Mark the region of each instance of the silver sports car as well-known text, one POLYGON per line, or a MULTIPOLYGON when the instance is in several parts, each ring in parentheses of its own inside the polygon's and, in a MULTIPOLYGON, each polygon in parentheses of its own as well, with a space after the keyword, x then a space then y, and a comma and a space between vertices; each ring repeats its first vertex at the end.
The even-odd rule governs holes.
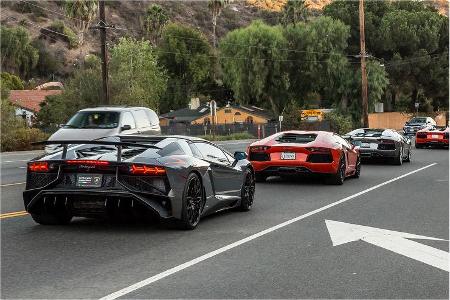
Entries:
POLYGON ((254 172, 245 152, 237 152, 232 155, 215 144, 199 138, 180 136, 141 136, 115 136, 89 142, 76 140, 43 142, 40 144, 63 144, 63 150, 38 157, 28 163, 26 189, 23 194, 25 208, 36 222, 42 224, 60 224, 69 223, 73 216, 90 217, 147 218, 156 217, 172 220, 181 229, 195 229, 201 217, 224 209, 235 208, 245 211, 249 210, 253 203, 255 188, 254 172))
POLYGON ((388 159, 395 164, 400 165, 404 162, 410 162, 411 158, 411 143, 410 139, 391 129, 383 129, 359 128, 348 133, 343 137, 345 138, 354 145, 359 147, 359 150, 362 160, 388 159))

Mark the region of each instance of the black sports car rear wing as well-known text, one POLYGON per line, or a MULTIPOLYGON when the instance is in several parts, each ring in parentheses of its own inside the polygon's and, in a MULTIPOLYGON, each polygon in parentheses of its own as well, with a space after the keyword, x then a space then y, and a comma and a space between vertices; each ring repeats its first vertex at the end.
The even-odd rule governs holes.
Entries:
POLYGON ((145 148, 162 149, 159 147, 154 145, 148 144, 129 142, 103 141, 95 140, 91 141, 85 140, 54 140, 50 141, 42 141, 30 143, 33 145, 51 145, 53 144, 62 145, 63 148, 62 151, 61 159, 65 159, 67 154, 67 150, 69 145, 78 145, 82 144, 93 145, 109 145, 117 147, 117 161, 120 162, 122 155, 122 147, 125 146, 130 147, 145 148))

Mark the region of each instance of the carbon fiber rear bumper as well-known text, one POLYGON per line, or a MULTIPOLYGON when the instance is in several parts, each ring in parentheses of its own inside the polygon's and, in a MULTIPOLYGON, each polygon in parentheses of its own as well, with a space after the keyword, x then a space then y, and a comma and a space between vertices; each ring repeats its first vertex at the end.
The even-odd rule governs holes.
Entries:
POLYGON ((75 216, 85 216, 92 217, 113 214, 124 213, 128 213, 132 214, 136 212, 140 213, 147 212, 154 214, 162 218, 172 218, 172 208, 171 210, 172 197, 168 196, 154 195, 147 193, 139 193, 125 190, 113 189, 44 189, 37 190, 28 190, 23 192, 24 204, 27 211, 31 213, 39 213, 44 209, 63 209, 69 211, 75 216))

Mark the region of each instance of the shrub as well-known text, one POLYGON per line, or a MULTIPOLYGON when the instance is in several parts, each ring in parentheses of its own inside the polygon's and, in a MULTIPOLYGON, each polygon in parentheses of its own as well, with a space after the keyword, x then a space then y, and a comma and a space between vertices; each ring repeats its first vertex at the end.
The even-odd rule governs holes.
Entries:
POLYGON ((16 11, 22 13, 31 13, 36 17, 47 17, 45 10, 38 6, 34 5, 33 4, 33 3, 24 2, 20 1, 20 2, 15 3, 12 8, 16 11))
POLYGON ((214 138, 213 135, 207 135, 199 136, 199 138, 203 138, 203 139, 212 141, 213 140, 218 141, 235 140, 254 139, 255 139, 255 136, 247 132, 242 132, 240 133, 236 133, 228 135, 216 135, 214 140, 214 138))
POLYGON ((340 134, 344 134, 352 130, 353 125, 352 124, 352 120, 351 116, 342 114, 342 113, 337 111, 333 111, 333 112, 326 113, 324 119, 330 121, 330 125, 332 130, 333 131, 340 134))
POLYGON ((64 22, 60 20, 56 20, 47 28, 51 30, 65 35, 63 36, 57 35, 54 33, 51 34, 60 38, 68 43, 69 48, 74 48, 78 47, 78 38, 77 36, 72 29, 65 25, 64 22))
POLYGON ((37 74, 42 77, 51 75, 52 74, 59 73, 63 66, 64 61, 62 61, 63 57, 53 54, 55 53, 50 53, 42 40, 36 40, 31 44, 38 49, 39 53, 39 59, 36 68, 37 74))
POLYGON ((6 72, 2 72, 1 75, 0 83, 2 86, 3 87, 9 90, 23 90, 24 88, 24 86, 22 80, 17 76, 6 72))
POLYGON ((2 130, 1 137, 1 151, 16 151, 27 150, 42 149, 42 146, 34 146, 30 143, 49 139, 49 135, 36 128, 19 127, 8 130, 2 130))

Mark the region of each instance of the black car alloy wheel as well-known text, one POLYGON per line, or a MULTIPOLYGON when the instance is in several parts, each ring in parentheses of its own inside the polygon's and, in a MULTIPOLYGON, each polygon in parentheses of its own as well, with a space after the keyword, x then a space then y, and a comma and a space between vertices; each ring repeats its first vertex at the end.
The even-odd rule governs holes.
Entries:
POLYGON ((339 167, 336 174, 333 174, 330 179, 329 183, 337 185, 341 185, 343 184, 345 179, 346 165, 345 157, 343 156, 342 156, 339 162, 339 167))
POLYGON ((242 185, 241 196, 241 201, 240 208, 242 211, 246 211, 250 210, 253 203, 255 191, 255 178, 253 173, 249 170, 247 170, 243 186, 242 185))
POLYGON ((193 173, 192 173, 188 177, 185 187, 183 198, 184 205, 180 227, 184 229, 194 229, 200 221, 201 212, 203 208, 203 189, 199 176, 193 173))

